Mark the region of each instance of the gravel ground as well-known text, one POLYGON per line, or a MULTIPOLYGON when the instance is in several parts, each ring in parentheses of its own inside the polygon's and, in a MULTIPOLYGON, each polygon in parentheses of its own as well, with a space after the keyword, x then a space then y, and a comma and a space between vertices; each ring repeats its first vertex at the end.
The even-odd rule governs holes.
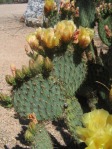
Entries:
MULTIPOLYGON (((10 64, 15 64, 17 68, 20 68, 23 64, 27 64, 28 62, 28 58, 25 53, 24 49, 24 45, 26 44, 25 38, 30 32, 34 30, 33 28, 29 28, 24 25, 24 24, 20 22, 20 19, 24 12, 26 8, 27 4, 6 4, 4 5, 0 5, 0 91, 4 92, 5 93, 9 93, 9 92, 11 88, 6 84, 5 79, 5 75, 11 73, 10 68, 10 64)), ((22 125, 20 125, 19 121, 16 117, 15 119, 15 113, 13 109, 6 109, 2 107, 0 107, 0 149, 8 148, 9 149, 16 148, 18 149, 22 147, 23 148, 28 148, 19 141, 19 138, 18 133, 19 135, 22 129, 22 125)), ((21 139, 22 141, 22 137, 20 137, 21 139)))

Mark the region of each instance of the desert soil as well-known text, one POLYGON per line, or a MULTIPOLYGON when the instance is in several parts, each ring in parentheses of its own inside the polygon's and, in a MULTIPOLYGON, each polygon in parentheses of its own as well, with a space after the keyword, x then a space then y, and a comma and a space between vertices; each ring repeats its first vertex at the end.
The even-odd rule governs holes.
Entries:
MULTIPOLYGON (((6 4, 4 5, 0 5, 0 92, 9 93, 11 88, 6 84, 5 79, 5 75, 7 74, 11 74, 10 68, 10 64, 15 64, 17 68, 21 68, 21 66, 28 63, 28 58, 25 53, 24 48, 24 46, 26 43, 25 39, 28 34, 33 31, 34 31, 34 28, 26 27, 24 23, 20 22, 20 19, 24 12, 25 12, 27 5, 28 4, 6 4)), ((27 146, 23 145, 18 139, 19 136, 18 135, 22 129, 22 125, 20 125, 19 121, 16 117, 15 119, 15 113, 13 109, 7 109, 0 106, 0 149, 9 148, 7 149, 18 148, 27 148, 27 146)))

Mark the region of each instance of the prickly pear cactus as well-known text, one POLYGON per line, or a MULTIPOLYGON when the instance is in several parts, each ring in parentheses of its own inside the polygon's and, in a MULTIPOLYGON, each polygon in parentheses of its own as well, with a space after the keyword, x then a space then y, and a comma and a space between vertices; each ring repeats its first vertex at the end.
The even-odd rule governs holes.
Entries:
POLYGON ((43 120, 54 119, 62 115, 64 108, 64 104, 66 100, 67 97, 72 96, 73 96, 84 80, 86 76, 87 68, 85 62, 80 62, 79 64, 75 64, 74 60, 74 56, 75 52, 68 49, 69 50, 60 55, 55 55, 53 61, 54 64, 53 69, 49 78, 44 78, 41 74, 37 75, 29 80, 25 82, 23 82, 23 84, 18 87, 18 86, 15 87, 13 91, 14 102, 13 103, 16 110, 22 117, 27 117, 29 114, 34 112, 36 115, 38 120, 43 120), (78 74, 80 73, 81 75, 78 74))
POLYGON ((29 126, 25 133, 25 138, 28 142, 32 142, 31 148, 34 149, 38 149, 36 148, 40 149, 44 149, 42 148, 49 149, 53 149, 53 145, 50 137, 46 129, 45 130, 45 126, 42 124, 35 124, 32 122, 30 122, 29 126))
MULTIPOLYGON (((98 29, 100 37, 104 43, 108 46, 111 46, 112 42, 112 37, 108 37, 110 36, 109 34, 108 36, 105 30, 106 26, 109 26, 107 28, 110 30, 112 30, 112 24, 111 26, 112 22, 112 16, 110 16, 105 19, 101 19, 103 20, 99 21, 98 29), (110 24, 110 22, 111 22, 111 23, 110 24)), ((111 36, 112 36, 112 35, 111 35, 111 36)))
POLYGON ((98 7, 97 8, 97 14, 96 12, 98 19, 98 29, 99 35, 101 39, 104 43, 105 44, 108 46, 111 46, 112 44, 112 4, 110 3, 103 3, 98 7))
POLYGON ((86 63, 81 60, 80 60, 79 64, 77 64, 78 56, 82 56, 80 55, 78 55, 77 51, 76 51, 72 49, 71 51, 66 51, 65 54, 60 55, 60 56, 55 58, 53 62, 54 62, 54 68, 53 73, 57 78, 64 83, 64 86, 66 90, 66 98, 67 96, 71 96, 75 95, 75 93, 79 87, 80 87, 84 80, 85 80, 87 71, 87 67, 86 63), (77 56, 77 61, 76 59, 77 56))
POLYGON ((32 149, 38 149, 36 148, 41 149, 45 148, 48 149, 53 149, 53 145, 50 137, 44 126, 40 125, 42 124, 37 124, 37 126, 36 130, 37 128, 36 132, 33 143, 32 144, 32 149))
POLYGON ((86 0, 77 0, 76 3, 77 7, 79 7, 79 12, 78 25, 80 25, 86 27, 92 27, 93 28, 94 27, 95 13, 95 5, 94 1, 88 0, 84 1, 86 0))
POLYGON ((66 116, 65 114, 65 120, 69 130, 74 139, 77 140, 78 143, 78 137, 76 131, 75 131, 77 126, 82 126, 81 119, 82 115, 83 117, 83 112, 81 106, 78 101, 74 96, 73 98, 69 99, 67 99, 66 103, 67 105, 67 107, 65 111, 66 116))
POLYGON ((56 12, 51 12, 51 14, 46 18, 45 18, 43 26, 46 27, 54 27, 54 25, 55 25, 60 21, 60 17, 58 13, 56 12))
MULTIPOLYGON (((57 9, 56 4, 53 0, 46 0, 44 8, 45 16, 48 20, 44 27, 47 27, 45 28, 38 27, 35 32, 31 34, 27 37, 27 41, 31 49, 30 53, 26 46, 25 50, 26 54, 30 57, 29 66, 22 66, 21 70, 14 67, 12 69, 12 76, 7 74, 6 79, 7 83, 12 86, 12 92, 13 104, 16 112, 22 117, 27 118, 31 115, 35 115, 36 124, 34 126, 31 122, 25 134, 25 139, 31 143, 32 148, 37 149, 44 149, 42 148, 51 149, 53 148, 51 141, 42 123, 47 120, 56 120, 59 118, 63 118, 65 121, 71 135, 79 144, 79 140, 76 131, 76 127, 82 125, 81 118, 86 107, 86 104, 84 104, 84 108, 81 107, 83 102, 88 101, 90 110, 100 107, 105 108, 105 103, 107 96, 103 96, 109 94, 109 88, 111 85, 110 81, 112 74, 110 62, 111 56, 108 51, 103 57, 100 52, 99 56, 93 41, 94 31, 92 28, 94 28, 95 21, 98 21, 98 30, 102 41, 111 48, 112 42, 112 30, 111 26, 112 20, 112 4, 107 2, 97 8, 95 13, 95 6, 99 5, 98 1, 85 0, 67 1, 62 1, 57 9), (81 95, 84 96, 86 95, 87 99, 85 101, 81 98, 80 104, 77 97, 81 95), (102 97, 106 98, 101 102, 103 102, 102 106, 99 106, 99 100, 102 97), (57 23, 60 19, 64 20, 57 23), (98 62, 98 57, 99 59, 101 63, 98 62), (92 96, 93 91, 95 96, 92 96), (97 17, 95 20, 95 15, 97 17)), ((4 102, 6 96, 0 95, 0 96, 4 102)), ((7 101, 10 99, 6 97, 7 101)))
POLYGON ((23 84, 21 87, 15 89, 13 93, 14 97, 14 106, 17 112, 23 117, 27 117, 29 114, 34 112, 36 115, 38 120, 43 120, 54 119, 58 117, 62 114, 63 110, 64 98, 63 91, 60 89, 64 87, 52 79, 54 78, 44 79, 42 75, 39 75, 35 77, 24 83, 23 84))

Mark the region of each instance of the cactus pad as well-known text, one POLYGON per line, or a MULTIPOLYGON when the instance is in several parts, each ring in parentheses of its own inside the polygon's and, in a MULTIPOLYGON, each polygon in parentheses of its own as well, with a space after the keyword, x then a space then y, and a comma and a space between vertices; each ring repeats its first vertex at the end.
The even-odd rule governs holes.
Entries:
POLYGON ((60 116, 60 115, 63 111, 64 97, 63 92, 61 87, 62 87, 61 85, 54 81, 54 79, 52 78, 47 79, 47 80, 42 77, 42 75, 39 75, 35 77, 24 83, 23 84, 21 87, 15 89, 14 92, 14 106, 19 115, 23 117, 27 117, 30 113, 35 113, 38 120, 42 120, 53 119, 60 116))
POLYGON ((28 128, 25 133, 25 140, 31 144, 32 145, 30 145, 32 149, 44 149, 42 148, 47 149, 53 149, 53 145, 52 144, 51 139, 43 124, 36 124, 32 122, 30 122, 28 128))
POLYGON ((94 2, 90 0, 85 0, 87 1, 83 0, 77 0, 76 3, 79 8, 79 22, 80 26, 87 27, 93 27, 94 23, 95 15, 95 7, 94 2))
POLYGON ((60 17, 58 13, 54 11, 55 12, 51 12, 51 13, 48 17, 48 19, 45 25, 48 27, 54 27, 54 24, 55 26, 58 22, 59 20, 60 22, 60 17))
POLYGON ((34 140, 32 144, 32 149, 53 149, 53 145, 52 144, 51 139, 48 133, 42 124, 37 124, 36 129, 36 134, 35 132, 34 140))
POLYGON ((87 68, 85 63, 81 62, 79 64, 75 64, 74 55, 75 52, 73 50, 71 51, 67 51, 61 55, 62 54, 56 55, 54 56, 53 63, 53 72, 52 70, 51 75, 49 78, 45 78, 41 75, 38 75, 27 81, 23 83, 20 87, 16 87, 14 90, 14 106, 19 115, 23 117, 27 117, 30 113, 35 113, 38 120, 43 120, 54 119, 60 116, 63 112, 63 108, 65 101, 66 98, 74 95, 76 91, 80 86, 84 80, 86 76, 87 68))
POLYGON ((112 16, 111 15, 105 19, 103 18, 99 21, 98 28, 99 35, 101 39, 107 46, 111 46, 112 44, 112 37, 110 38, 107 37, 104 27, 106 26, 104 25, 108 25, 109 28, 112 32, 112 16))
POLYGON ((64 85, 66 89, 66 98, 68 94, 68 96, 73 96, 77 90, 83 82, 85 80, 87 71, 87 67, 85 62, 82 62, 82 60, 77 64, 76 60, 77 62, 79 57, 79 56, 77 52, 75 51, 66 51, 64 55, 63 53, 62 55, 56 57, 53 62, 54 64, 54 71, 52 72, 54 76, 55 75, 58 79, 59 78, 60 81, 61 79, 63 83, 64 81, 64 85))
POLYGON ((81 126, 82 125, 81 120, 81 116, 82 118, 83 113, 82 109, 78 101, 75 97, 72 98, 67 100, 67 106, 68 106, 66 110, 65 109, 66 119, 66 123, 70 132, 74 139, 78 141, 77 133, 76 132, 76 128, 77 126, 81 126))

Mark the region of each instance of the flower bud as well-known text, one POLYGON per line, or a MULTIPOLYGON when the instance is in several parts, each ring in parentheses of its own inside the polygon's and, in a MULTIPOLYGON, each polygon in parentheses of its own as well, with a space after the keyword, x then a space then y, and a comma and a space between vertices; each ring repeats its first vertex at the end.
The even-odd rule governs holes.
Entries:
POLYGON ((15 76, 16 66, 13 64, 10 65, 11 71, 13 76, 15 76))
POLYGON ((35 134, 36 130, 36 126, 37 122, 36 123, 32 121, 29 123, 28 130, 33 134, 35 134))
POLYGON ((15 74, 15 79, 20 80, 18 81, 22 81, 23 80, 25 76, 21 70, 20 69, 16 69, 15 74))
POLYGON ((91 40, 89 36, 86 36, 84 35, 80 37, 79 44, 80 47, 85 48, 90 44, 91 40))
POLYGON ((36 63, 40 66, 43 66, 44 64, 44 57, 42 55, 38 55, 38 56, 35 62, 36 63))
POLYGON ((38 29, 37 27, 35 34, 36 38, 40 40, 41 38, 41 37, 43 30, 40 26, 38 29))
POLYGON ((32 68, 34 64, 34 60, 32 59, 30 59, 29 62, 29 67, 32 68))
POLYGON ((79 30, 76 30, 73 35, 73 43, 77 44, 78 42, 79 30))
POLYGON ((45 15, 47 16, 51 11, 56 10, 56 2, 55 4, 54 0, 45 0, 44 11, 45 15))
POLYGON ((37 74, 35 67, 35 61, 31 59, 30 61, 29 59, 29 67, 31 72, 31 76, 32 74, 33 76, 37 74))
POLYGON ((85 48, 89 45, 94 35, 94 31, 93 30, 88 28, 80 27, 79 30, 79 37, 78 35, 79 46, 84 49, 85 48))
POLYGON ((26 77, 30 77, 31 76, 31 72, 29 68, 30 67, 28 67, 24 65, 22 67, 22 72, 25 76, 26 77))
POLYGON ((32 120, 31 121, 29 125, 29 128, 33 129, 33 127, 34 129, 37 123, 38 123, 35 113, 32 113, 28 115, 28 119, 32 120))
POLYGON ((36 59, 33 64, 31 61, 30 67, 32 74, 35 75, 42 72, 44 63, 44 57, 42 55, 38 55, 37 59, 36 59))
POLYGON ((31 49, 36 50, 37 50, 39 45, 39 41, 38 40, 34 34, 30 34, 27 38, 27 42, 28 42, 31 48, 31 49))
POLYGON ((28 142, 32 142, 34 138, 34 135, 28 130, 26 130, 25 135, 25 140, 28 142))
POLYGON ((46 56, 44 63, 44 70, 45 72, 49 72, 53 69, 53 65, 51 60, 47 57, 46 56))
POLYGON ((5 79, 8 84, 12 86, 16 85, 15 78, 14 77, 10 75, 6 75, 5 79))

